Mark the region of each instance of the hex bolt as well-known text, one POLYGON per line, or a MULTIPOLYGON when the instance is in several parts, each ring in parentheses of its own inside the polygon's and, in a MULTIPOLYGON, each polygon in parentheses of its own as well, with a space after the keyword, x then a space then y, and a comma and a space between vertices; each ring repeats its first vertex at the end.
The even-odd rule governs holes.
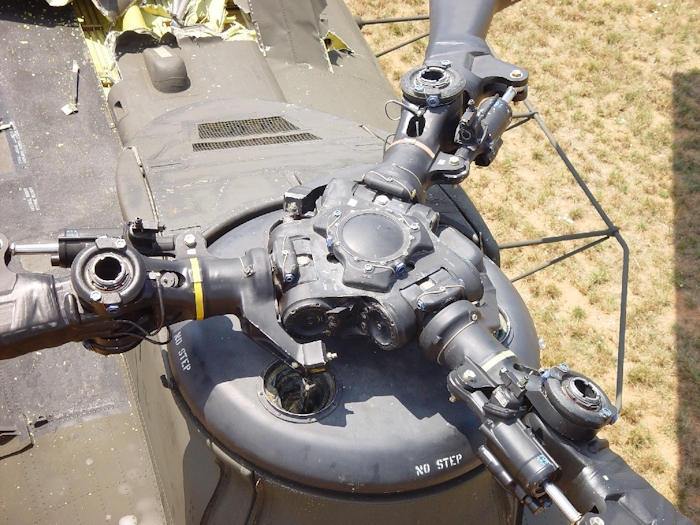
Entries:
POLYGON ((189 233, 184 236, 183 241, 186 246, 190 248, 196 247, 197 243, 196 238, 194 234, 189 233))
POLYGON ((90 297, 91 301, 96 302, 97 302, 101 301, 102 297, 102 294, 98 291, 95 290, 90 293, 90 297))
POLYGON ((290 273, 286 273, 284 276, 284 280, 286 283, 290 283, 294 281, 295 277, 294 274, 290 273))
POLYGON ((517 68, 510 73, 511 78, 518 79, 523 77, 523 72, 517 68))
POLYGON ((441 62, 441 66, 445 67, 443 68, 448 68, 452 65, 450 60, 442 60, 441 62))
POLYGON ((375 267, 371 264, 368 263, 363 265, 365 266, 363 267, 365 272, 371 272, 374 268, 375 267))
POLYGON ((120 249, 122 249, 126 247, 126 242, 125 240, 121 238, 117 238, 116 240, 115 238, 114 244, 115 248, 120 249))
POLYGON ((110 314, 115 314, 119 312, 120 311, 120 307, 119 306, 115 304, 110 304, 112 305, 108 305, 105 307, 105 311, 110 314))
POLYGON ((389 202, 389 198, 385 195, 380 195, 376 197, 375 202, 380 205, 387 205, 389 202))
POLYGON ((472 382, 476 378, 476 374, 473 370, 469 369, 466 369, 462 375, 462 377, 465 381, 472 382))
POLYGON ((412 230, 418 230, 419 228, 419 224, 415 222, 413 223, 411 223, 410 228, 412 230))
POLYGON ((415 84, 414 86, 414 90, 417 92, 422 93, 424 92, 424 86, 421 84, 415 84))
POLYGON ((341 212, 340 210, 335 210, 333 213, 334 216, 336 217, 340 217, 342 213, 341 212))
POLYGON ((613 415, 612 414, 612 413, 607 407, 603 407, 600 412, 601 414, 604 418, 608 418, 613 415))
POLYGON ((431 95, 427 97, 426 101, 428 106, 431 107, 436 107, 440 104, 440 100, 438 96, 434 95, 431 95))
POLYGON ((337 358, 339 354, 331 352, 327 352, 326 357, 329 360, 327 361, 331 361, 337 358))
POLYGON ((460 163, 460 158, 456 156, 451 156, 448 161, 451 166, 458 166, 460 163))
POLYGON ((477 313, 473 313, 471 316, 471 320, 473 321, 477 321, 478 320, 478 316, 477 313))
POLYGON ((395 266, 394 270, 397 275, 403 275, 407 270, 407 268, 405 264, 401 262, 400 262, 395 265, 395 266))
POLYGON ((563 363, 559 365, 560 370, 561 370, 566 373, 567 372, 571 371, 570 370, 569 366, 563 363))

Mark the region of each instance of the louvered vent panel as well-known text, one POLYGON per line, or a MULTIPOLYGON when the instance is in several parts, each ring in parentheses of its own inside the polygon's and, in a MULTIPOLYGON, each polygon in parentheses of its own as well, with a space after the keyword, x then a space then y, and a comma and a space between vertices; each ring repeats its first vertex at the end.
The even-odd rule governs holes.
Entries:
POLYGON ((204 123, 198 125, 198 133, 200 139, 216 139, 243 136, 275 134, 299 130, 300 129, 280 116, 262 118, 204 123))
POLYGON ((197 152, 215 150, 256 146, 265 146, 269 145, 320 140, 320 138, 310 133, 297 133, 299 134, 278 135, 274 136, 214 142, 202 142, 193 144, 193 151, 197 152))

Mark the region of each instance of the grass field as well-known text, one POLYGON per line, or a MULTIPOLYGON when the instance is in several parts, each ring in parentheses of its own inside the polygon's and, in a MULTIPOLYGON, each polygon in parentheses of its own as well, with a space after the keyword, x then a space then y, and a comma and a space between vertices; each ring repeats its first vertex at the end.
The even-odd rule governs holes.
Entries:
MULTIPOLYGON (((695 522, 700 522, 700 289, 698 262, 700 255, 700 4, 695 0, 675 0, 664 3, 648 0, 583 0, 543 1, 525 0, 496 15, 488 39, 502 59, 530 70, 530 98, 615 224, 619 227, 631 250, 624 404, 621 421, 603 432, 617 452, 695 522)), ((546 345, 542 355, 546 365, 564 362, 597 380, 610 395, 614 395, 620 285, 621 249, 611 240, 518 283, 546 345)), ((506 134, 503 148, 491 168, 475 170, 464 185, 483 213, 499 243, 605 228, 534 123, 529 123, 506 134)), ((366 19, 428 13, 426 0, 351 0, 350 10, 366 19)), ((584 243, 571 242, 566 244, 504 251, 503 268, 513 276, 584 243)), ((429 29, 427 22, 366 26, 363 31, 375 51, 380 51, 429 29)), ((421 63, 427 38, 381 58, 382 65, 395 85, 404 71, 421 63)))

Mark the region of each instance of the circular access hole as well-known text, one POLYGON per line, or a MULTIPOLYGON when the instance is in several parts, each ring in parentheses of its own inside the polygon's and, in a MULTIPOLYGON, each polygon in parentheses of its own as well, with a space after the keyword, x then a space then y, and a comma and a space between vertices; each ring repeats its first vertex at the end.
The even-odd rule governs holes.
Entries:
POLYGON ((587 380, 581 377, 574 377, 564 383, 566 388, 576 403, 586 408, 596 408, 600 406, 601 400, 600 394, 594 386, 587 380))
POLYGON ((285 413, 295 415, 314 415, 322 411, 333 403, 336 393, 336 382, 331 373, 327 371, 316 373, 306 377, 282 362, 278 362, 268 369, 264 376, 264 392, 265 396, 272 406, 285 413))
POLYGON ((120 257, 109 254, 105 254, 95 258, 95 259, 88 271, 90 279, 98 289, 105 290, 112 290, 116 289, 126 282, 128 278, 128 269, 126 265, 126 261, 120 257))
POLYGON ((95 275, 100 278, 106 281, 113 281, 117 279, 122 271, 122 266, 119 260, 110 256, 106 256, 95 263, 95 275))
POLYGON ((510 320, 506 312, 499 307, 499 315, 500 327, 494 332, 494 336, 500 343, 505 344, 509 344, 512 334, 512 328, 510 320))
POLYGON ((426 87, 437 88, 444 88, 450 84, 450 76, 446 74, 444 69, 436 67, 428 67, 419 73, 419 77, 418 82, 426 87))
POLYGON ((445 76, 442 70, 437 68, 429 68, 425 70, 420 74, 422 80, 434 83, 441 81, 445 76))

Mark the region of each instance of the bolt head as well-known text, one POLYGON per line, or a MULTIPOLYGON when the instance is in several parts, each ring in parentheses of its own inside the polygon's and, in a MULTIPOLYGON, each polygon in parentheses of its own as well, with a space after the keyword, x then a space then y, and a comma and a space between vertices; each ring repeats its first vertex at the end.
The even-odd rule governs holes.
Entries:
POLYGON ((436 107, 439 105, 440 101, 439 97, 435 95, 431 95, 427 97, 426 101, 429 107, 436 107))
POLYGON ((569 372, 570 370, 569 366, 563 363, 559 365, 559 368, 564 372, 569 372))
POLYGON ((607 418, 611 416, 612 414, 612 413, 608 408, 604 407, 605 408, 602 408, 600 412, 603 417, 607 418))
POLYGON ((448 68, 452 65, 450 60, 443 60, 442 59, 441 64, 444 68, 448 68))
POLYGON ((184 236, 184 237, 183 241, 186 246, 191 248, 196 247, 197 243, 195 235, 189 233, 184 236))
POLYGON ((96 302, 97 302, 101 301, 102 297, 102 294, 98 291, 95 290, 90 293, 90 297, 91 301, 96 302))
POLYGON ((122 249, 126 247, 126 242, 125 240, 121 238, 117 238, 114 242, 114 246, 118 249, 122 249))
POLYGON ((335 210, 333 213, 334 216, 336 217, 340 217, 341 215, 341 211, 339 210, 335 210))
POLYGON ((521 70, 517 69, 516 69, 512 71, 511 70, 510 76, 515 79, 519 79, 523 77, 523 73, 521 70))
POLYGON ((462 374, 462 378, 466 381, 470 381, 469 382, 473 381, 476 377, 476 373, 472 370, 468 369, 462 374))
POLYGON ((458 166, 460 162, 460 158, 456 156, 451 156, 448 161, 451 166, 458 166))
POLYGON ((415 91, 420 93, 424 92, 425 87, 421 84, 417 84, 413 86, 415 91))
POLYGON ((286 283, 290 283, 294 281, 294 274, 290 273, 288 273, 284 275, 284 280, 286 283))
POLYGON ((419 228, 419 224, 415 222, 413 224, 412 222, 410 226, 411 230, 418 230, 419 228))
POLYGON ((371 264, 368 263, 363 265, 365 266, 363 267, 365 272, 371 272, 374 268, 375 267, 371 264))

